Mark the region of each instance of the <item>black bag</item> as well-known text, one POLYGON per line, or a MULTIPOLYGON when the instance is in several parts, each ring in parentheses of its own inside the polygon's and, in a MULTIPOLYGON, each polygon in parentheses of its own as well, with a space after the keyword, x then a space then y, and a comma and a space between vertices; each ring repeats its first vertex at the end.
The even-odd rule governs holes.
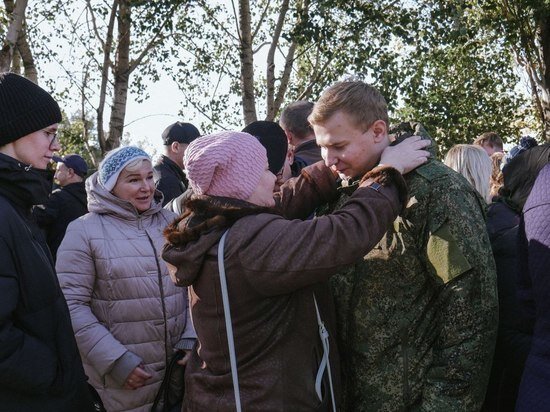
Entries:
POLYGON ((90 395, 93 401, 92 405, 95 412, 107 412, 99 395, 97 391, 93 386, 88 383, 87 385, 90 393, 90 395))
POLYGON ((164 377, 151 409, 151 412, 180 412, 182 408, 184 389, 184 368, 178 365, 177 361, 181 360, 185 355, 185 351, 177 351, 172 358, 167 368, 166 369, 164 377), (161 399, 163 402, 163 407, 161 411, 158 410, 161 399))

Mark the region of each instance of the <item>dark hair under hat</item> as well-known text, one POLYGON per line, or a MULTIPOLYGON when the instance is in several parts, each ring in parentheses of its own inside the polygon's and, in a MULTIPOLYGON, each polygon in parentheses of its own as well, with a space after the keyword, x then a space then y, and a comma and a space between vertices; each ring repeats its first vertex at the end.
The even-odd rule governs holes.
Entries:
POLYGON ((163 131, 162 136, 163 141, 165 145, 169 145, 174 142, 176 142, 188 144, 200 136, 199 130, 192 124, 179 121, 170 125, 163 131))
POLYGON ((82 177, 86 176, 88 168, 86 161, 80 156, 76 154, 72 154, 61 157, 53 156, 52 159, 56 162, 65 164, 66 167, 72 169, 78 175, 82 177))
POLYGON ((12 73, 6 72, 0 74, 0 147, 17 140, 22 137, 57 123, 61 123, 62 118, 60 109, 57 103, 49 93, 31 81, 19 75, 12 73))
POLYGON ((267 152, 269 170, 275 175, 280 172, 284 164, 288 149, 288 141, 285 132, 277 123, 270 121, 255 121, 246 126, 242 131, 250 134, 256 137, 265 148, 267 152))

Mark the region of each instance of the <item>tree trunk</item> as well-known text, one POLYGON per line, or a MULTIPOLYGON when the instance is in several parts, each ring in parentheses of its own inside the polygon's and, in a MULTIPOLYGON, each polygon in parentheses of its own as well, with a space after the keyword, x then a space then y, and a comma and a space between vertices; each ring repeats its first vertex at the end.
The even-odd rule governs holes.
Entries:
POLYGON ((118 40, 114 73, 114 84, 113 101, 109 126, 109 136, 106 142, 106 147, 107 151, 119 147, 123 132, 128 90, 129 77, 130 71, 130 61, 129 59, 130 45, 131 11, 130 0, 119 0, 119 11, 117 19, 118 27, 118 40))
MULTIPOLYGON (((103 63, 101 69, 101 81, 99 97, 99 103, 96 111, 97 115, 97 131, 98 139, 102 156, 108 150, 105 136, 104 125, 104 114, 107 91, 107 85, 109 78, 109 74, 111 66, 111 55, 113 40, 113 36, 115 20, 117 14, 118 0, 113 0, 109 21, 107 28, 106 38, 103 44, 103 63)), ((88 8, 93 17, 93 9, 88 1, 88 8)))
POLYGON ((10 70, 14 52, 20 33, 23 27, 23 22, 27 5, 27 0, 18 0, 14 5, 13 1, 5 1, 5 6, 8 13, 11 8, 12 11, 10 21, 0 54, 0 72, 6 72, 10 70))
POLYGON ((17 43, 17 49, 21 57, 24 69, 24 73, 25 77, 38 84, 38 74, 37 69, 35 63, 34 57, 30 48, 27 37, 26 23, 24 20, 23 25, 23 30, 21 30, 17 43))
POLYGON ((267 115, 266 120, 273 121, 274 118, 278 109, 274 107, 275 99, 275 52, 278 46, 284 22, 289 6, 289 0, 283 0, 280 9, 277 22, 268 53, 267 60, 267 70, 266 74, 267 88, 267 115))
POLYGON ((543 110, 543 136, 547 142, 550 142, 550 15, 546 15, 541 18, 539 24, 541 35, 541 47, 543 66, 541 69, 541 87, 542 91, 541 96, 541 103, 543 110))
POLYGON ((249 0, 239 0, 239 42, 240 40, 239 54, 241 65, 241 81, 242 101, 244 122, 246 126, 257 119, 255 104, 254 79, 253 54, 252 45, 251 20, 250 7, 249 0))

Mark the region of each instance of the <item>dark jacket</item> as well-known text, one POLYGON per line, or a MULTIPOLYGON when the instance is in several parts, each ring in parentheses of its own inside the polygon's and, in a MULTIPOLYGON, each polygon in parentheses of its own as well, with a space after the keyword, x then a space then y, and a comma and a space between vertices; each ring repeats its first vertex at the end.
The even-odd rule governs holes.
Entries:
POLYGON ((520 298, 532 299, 534 307, 535 324, 531 350, 526 363, 517 401, 517 411, 548 411, 550 407, 550 261, 550 163, 542 169, 537 178, 523 210, 523 216, 520 225, 520 274, 521 284, 530 287, 520 291, 520 298))
POLYGON ((322 160, 320 147, 317 144, 315 139, 303 143, 297 146, 294 151, 294 161, 291 166, 292 174, 294 177, 299 175, 302 168, 315 163, 322 160))
MULTIPOLYGON (((289 220, 268 210, 234 199, 199 197, 187 202, 187 213, 177 227, 169 230, 169 244, 164 248, 163 258, 178 268, 175 276, 180 284, 189 285, 193 320, 198 338, 198 350, 193 353, 186 372, 186 391, 187 411, 234 411, 235 407, 217 261, 217 246, 226 226, 230 227, 226 240, 224 257, 235 342, 242 404, 244 411, 330 411, 330 398, 327 394, 327 375, 324 376, 323 404, 317 397, 314 384, 322 353, 313 298, 314 291, 324 321, 332 337, 334 333, 333 306, 326 280, 340 268, 358 258, 374 245, 400 209, 396 188, 382 187, 378 191, 365 187, 359 189, 339 213, 311 221, 289 220)), ((289 218, 306 218, 317 203, 331 199, 335 193, 335 178, 321 163, 305 169, 297 180, 292 179, 282 186, 281 208, 289 218)), ((330 352, 333 379, 337 395, 339 391, 339 370, 335 342, 331 341, 330 352)))
POLYGON ((181 167, 180 167, 173 161, 164 155, 163 154, 154 167, 155 172, 154 175, 154 179, 156 187, 159 191, 163 193, 164 197, 162 205, 166 205, 166 203, 180 195, 185 191, 188 184, 186 177, 181 167))
POLYGON ((47 172, 34 170, 0 153, 0 356, 0 411, 6 412, 25 411, 69 412, 90 410, 90 401, 86 380, 73 333, 68 308, 58 283, 50 253, 40 230, 33 222, 30 212, 31 206, 45 201, 51 187, 51 179, 47 180, 47 172))
POLYGON ((487 217, 487 227, 496 264, 499 305, 499 326, 491 375, 483 410, 490 411, 514 411, 520 382, 526 359, 530 349, 533 323, 526 320, 521 314, 517 293, 518 259, 518 232, 520 216, 507 202, 505 198, 501 198, 489 206, 487 217))
POLYGON ((33 208, 33 214, 39 227, 43 229, 46 235, 46 240, 55 261, 56 260, 57 250, 62 241, 69 223, 88 212, 87 207, 87 199, 84 181, 67 185, 53 191, 48 200, 42 207, 37 207, 33 208))

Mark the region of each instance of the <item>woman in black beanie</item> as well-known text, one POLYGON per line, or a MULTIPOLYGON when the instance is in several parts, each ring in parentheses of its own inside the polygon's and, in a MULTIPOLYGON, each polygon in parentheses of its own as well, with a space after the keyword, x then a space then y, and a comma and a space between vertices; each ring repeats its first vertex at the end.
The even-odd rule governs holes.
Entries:
POLYGON ((59 106, 48 93, 24 77, 11 73, 1 73, 0 78, 0 223, 0 349, 0 411, 49 411, 54 412, 92 411, 92 401, 74 337, 67 305, 58 283, 51 255, 40 231, 32 220, 30 212, 33 205, 44 203, 50 194, 53 175, 47 168, 53 153, 61 149, 56 135, 61 116, 59 106))

